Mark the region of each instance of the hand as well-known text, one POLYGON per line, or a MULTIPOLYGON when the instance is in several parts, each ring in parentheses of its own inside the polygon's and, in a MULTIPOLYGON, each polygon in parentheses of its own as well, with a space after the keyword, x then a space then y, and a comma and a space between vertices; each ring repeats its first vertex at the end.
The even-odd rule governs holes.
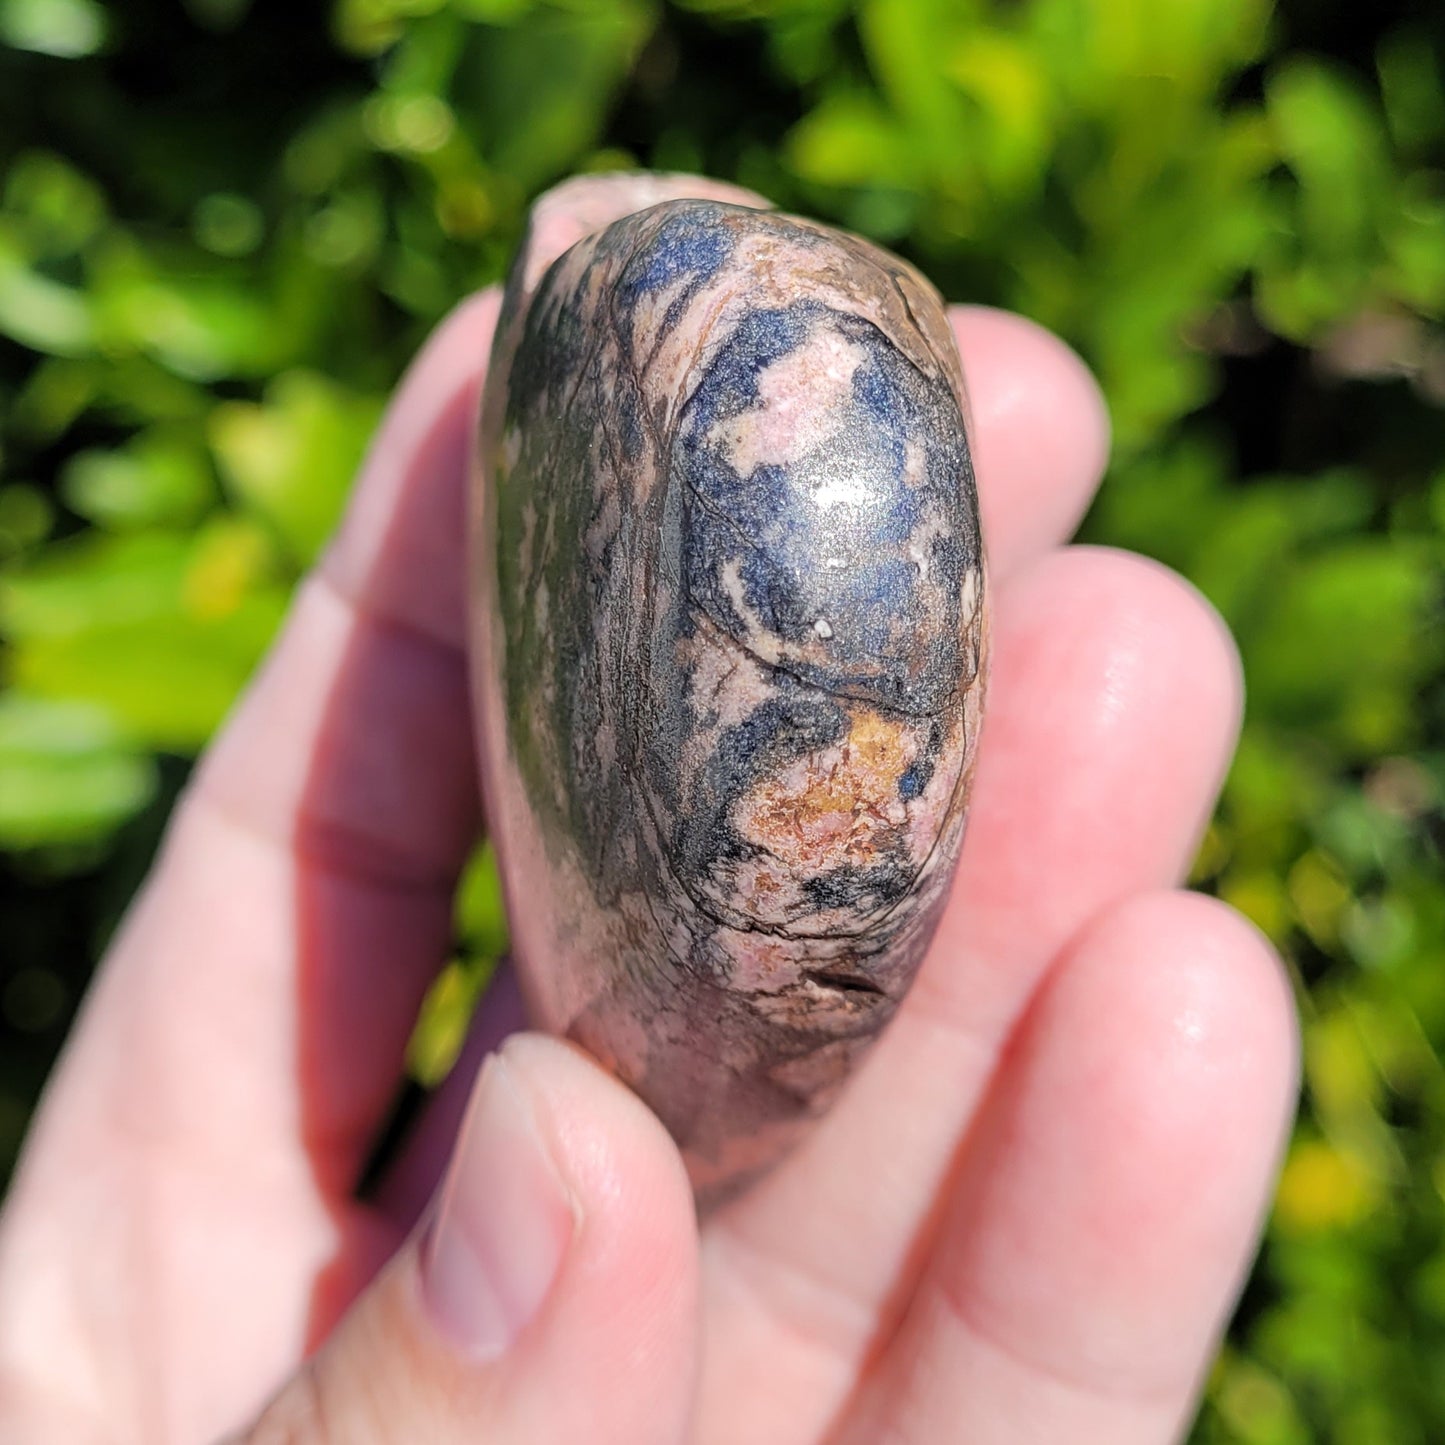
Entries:
POLYGON ((843 1445, 1052 1442, 1160 1445, 1180 1434, 1252 1251, 1294 1092, 1295 1049, 1290 995, 1268 946, 1225 906, 1178 890, 1231 752, 1241 703, 1238 662, 1220 622, 1181 580, 1132 555, 1060 545, 1082 513, 1104 463, 1108 428, 1095 386, 1070 352, 1028 322, 981 308, 954 312, 967 372, 996 605, 994 681, 961 877, 928 961, 899 1016, 839 1105, 796 1156, 699 1231, 676 1150, 640 1102, 567 1045, 519 1032, 476 1078, 477 1062, 520 1024, 505 977, 483 1007, 464 1056, 370 1203, 351 1196, 400 1079, 406 1035, 449 942, 451 885, 478 824, 464 655, 463 495, 470 424, 498 299, 489 292, 464 305, 437 333, 395 398, 339 536, 300 594, 283 638, 183 798, 157 866, 106 960, 37 1121, 0 1232, 0 1441, 125 1445, 216 1440, 519 1445, 843 1445))

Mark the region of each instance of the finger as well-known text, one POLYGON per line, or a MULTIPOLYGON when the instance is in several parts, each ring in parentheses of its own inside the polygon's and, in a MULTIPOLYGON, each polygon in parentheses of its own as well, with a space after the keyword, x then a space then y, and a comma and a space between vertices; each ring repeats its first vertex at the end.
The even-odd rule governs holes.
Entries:
POLYGON ((654 1117, 628 1092, 567 1044, 523 1035, 507 1045, 482 1071, 435 1214, 361 1298, 318 1356, 286 1386, 243 1439, 325 1445, 338 1441, 514 1444, 585 1439, 598 1445, 678 1445, 685 1439, 694 1375, 697 1282, 695 1224, 690 1192, 678 1153, 654 1117))
POLYGON ((488 291, 457 311, 418 359, 389 411, 338 536, 302 594, 290 625, 260 681, 205 762, 183 825, 224 838, 240 829, 273 849, 292 907, 296 944, 291 960, 281 954, 277 993, 264 1000, 273 1028, 291 1016, 304 1093, 300 1123, 318 1169, 343 1190, 355 1176, 400 1077, 404 1049, 423 991, 443 958, 451 931, 451 895, 456 873, 477 832, 478 801, 465 656, 465 496, 478 395, 500 297, 488 291))
POLYGON ((779 1380, 779 1410, 809 1412, 821 1428, 918 1267, 920 1233, 1006 1040, 1053 955, 1092 917, 1120 898, 1178 881, 1188 865, 1234 743, 1240 708, 1239 665, 1226 631, 1195 592, 1163 569, 1126 554, 1069 548, 1043 557, 1000 590, 995 628, 995 669, 966 841, 958 878, 934 944, 900 1013, 830 1115, 790 1160, 719 1218, 704 1247, 711 1325, 702 1414, 769 1362, 779 1380))
POLYGON ((965 1156, 940 1243, 903 1325, 864 1396, 837 1435, 838 1445, 883 1439, 927 1445, 964 1429, 971 1445, 1065 1439, 1080 1445, 1163 1445, 1179 1436, 1251 1257, 1294 1100, 1296 1057, 1293 1007, 1281 969, 1264 939, 1224 906, 1196 895, 1169 893, 1136 898, 1101 917, 1068 951, 1022 1027, 965 1156))
POLYGON ((176 1437, 204 1436, 222 1410, 255 1403, 257 1386, 301 1350, 395 1240, 345 1198, 395 1086, 418 1000, 449 942, 452 877, 476 827, 476 796, 461 637, 463 502, 472 419, 498 298, 488 293, 460 307, 425 349, 393 403, 361 476, 348 520, 317 575, 306 583, 282 637, 177 811, 159 862, 110 951, 43 1106, 8 1206, 0 1276, 17 1317, 36 1322, 18 1348, 41 1376, 81 1338, 118 1368, 135 1339, 106 1302, 126 1296, 174 1365, 163 1394, 176 1437), (64 1279, 78 1318, 51 1319, 57 1279, 64 1279), (83 1270, 73 1248, 76 1237, 89 1241, 83 1270))
POLYGON ((1109 452, 1110 428, 1106 406, 1098 385, 1077 355, 1052 333, 1020 316, 989 307, 952 307, 950 314, 964 367, 973 426, 972 437, 983 528, 992 576, 997 580, 1072 534, 1101 480, 1109 452))
POLYGON ((118 1014, 132 1030, 176 1038, 186 1062, 181 1098, 168 1068, 128 1073, 127 1088, 153 1133, 198 1131, 210 1154, 229 1130, 247 1167, 257 1147, 274 1148, 279 1130, 314 1147, 318 1168, 339 1181, 355 1170, 394 1085, 416 1001, 445 952, 453 876, 475 832, 477 810, 465 668, 460 643, 463 560, 459 542, 471 421, 497 299, 486 294, 458 311, 419 359, 397 397, 361 476, 349 518, 318 571, 304 584, 283 636, 183 798, 158 867, 107 965, 69 1068, 85 1074, 102 1051, 116 1051, 118 1014))

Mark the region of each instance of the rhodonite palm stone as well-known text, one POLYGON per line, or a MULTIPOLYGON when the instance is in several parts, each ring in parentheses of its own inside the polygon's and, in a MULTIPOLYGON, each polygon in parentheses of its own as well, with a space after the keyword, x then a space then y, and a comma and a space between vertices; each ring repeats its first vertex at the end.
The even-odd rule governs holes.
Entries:
POLYGON ((539 202, 507 290, 485 395, 474 535, 476 689, 488 814, 502 863, 520 981, 536 1023, 574 1039, 635 1088, 675 1135, 703 1201, 720 1199, 779 1157, 831 1100, 901 1002, 936 925, 960 847, 982 705, 987 642, 983 559, 958 354, 939 296, 908 264, 855 237, 770 211, 753 195, 691 178, 628 176, 575 180, 539 202))

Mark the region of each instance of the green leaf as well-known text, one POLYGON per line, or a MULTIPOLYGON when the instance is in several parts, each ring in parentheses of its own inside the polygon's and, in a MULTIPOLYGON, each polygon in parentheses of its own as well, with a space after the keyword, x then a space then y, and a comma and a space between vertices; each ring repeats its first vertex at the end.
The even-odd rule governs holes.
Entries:
POLYGON ((611 0, 567 9, 540 4, 504 27, 476 27, 472 44, 457 73, 456 110, 490 163, 527 192, 564 173, 595 146, 612 99, 656 23, 656 10, 649 0, 611 0))
POLYGON ((213 411, 209 429, 210 441, 225 482, 238 500, 274 528, 299 566, 311 562, 335 526, 381 409, 377 400, 357 396, 315 373, 291 370, 269 385, 263 403, 226 402, 213 411))
POLYGON ((1074 12, 1089 42, 1083 55, 1075 54, 1075 62, 1092 63, 1100 77, 1115 84, 1136 79, 1167 78, 1183 96, 1207 97, 1226 75, 1257 58, 1266 43, 1271 7, 1269 0, 1173 0, 1164 6, 1145 0, 1072 0, 1064 7, 1074 12))
POLYGON ((98 233, 106 220, 106 205, 99 187, 60 157, 48 151, 29 151, 17 157, 10 169, 4 192, 5 211, 17 221, 32 254, 63 256, 75 253, 98 233))
POLYGON ((14 255, 7 255, 0 236, 0 332, 34 351, 69 357, 85 355, 93 349, 94 337, 90 304, 85 293, 44 276, 26 267, 14 255))
POLYGON ((238 286, 200 276, 162 275, 140 254, 111 257, 97 272, 92 291, 96 301, 96 325, 110 348, 133 348, 153 357, 179 377, 210 383, 223 377, 251 375, 267 370, 284 338, 275 335, 275 321, 264 297, 238 286))
POLYGON ((94 535, 53 547, 39 560, 0 583, 0 626, 11 638, 10 675, 19 686, 40 697, 88 702, 104 711, 127 739, 161 749, 188 752, 200 746, 218 724, 265 650, 285 611, 286 592, 271 576, 270 556, 263 538, 245 523, 221 518, 194 536, 147 533, 109 537, 94 535))
MULTIPOLYGON (((1400 187, 1378 101, 1342 70, 1313 59, 1291 58, 1266 79, 1266 105, 1281 155, 1294 175, 1295 186, 1280 191, 1289 208, 1262 255, 1256 293, 1261 315, 1283 335, 1310 341, 1326 328, 1375 302, 1376 270, 1384 248, 1383 234, 1394 225, 1401 207, 1400 187)), ((1422 272, 1421 265, 1407 254, 1402 259, 1418 285, 1422 272)))
POLYGON ((398 40, 404 32, 407 23, 418 17, 430 15, 444 8, 447 0, 340 0, 335 7, 333 24, 339 41, 345 48, 364 55, 379 53, 398 40))
POLYGON ((98 623, 83 630, 33 640, 15 649, 10 670, 17 686, 44 698, 84 701, 103 710, 129 742, 163 751, 192 753, 204 745, 229 710, 274 636, 285 610, 285 596, 278 592, 247 597, 222 618, 177 614, 121 623, 98 623))
POLYGON ((0 0, 0 42, 16 48, 64 59, 73 59, 93 54, 101 48, 106 38, 106 18, 104 9, 93 0, 0 0))
POLYGON ((1013 37, 979 28, 969 31, 956 45, 946 68, 951 79, 978 104, 987 119, 977 127, 977 141, 983 148, 984 164, 996 189, 1006 195, 1032 189, 1042 180, 1044 169, 1056 139, 1050 81, 1036 52, 1013 37))
POLYGON ((195 521, 215 495, 206 454, 188 438, 156 430, 126 446, 109 451, 91 450, 79 453, 67 464, 61 480, 62 497, 72 510, 103 527, 114 530, 185 525, 195 521))
POLYGON ((53 508, 49 497, 39 489, 23 483, 0 484, 0 560, 7 560, 13 554, 21 554, 43 541, 49 533, 53 520, 53 508))
POLYGON ((179 612, 193 545, 182 535, 160 533, 111 538, 93 534, 55 545, 31 566, 0 580, 0 628, 18 641, 74 635, 97 625, 107 626, 141 624, 179 612))
POLYGON ((1351 251, 1368 241, 1381 208, 1387 203, 1391 168, 1379 116, 1357 85, 1339 71, 1315 60, 1295 59, 1277 69, 1266 82, 1267 109, 1285 159, 1300 180, 1302 219, 1312 242, 1336 254, 1351 251))
POLYGON ((1445 196, 1438 194, 1438 178, 1426 172, 1406 178, 1401 188, 1399 209, 1387 223, 1386 246, 1389 264, 1385 276, 1392 293, 1422 313, 1437 316, 1445 314, 1445 196))
POLYGON ((914 146, 921 146, 931 165, 947 166, 951 152, 956 157, 962 114, 961 103, 940 62, 955 48, 954 39, 979 7, 959 0, 861 0, 858 22, 871 67, 890 109, 907 123, 914 146))
POLYGON ((1184 566, 1189 575, 1234 626, 1246 626, 1255 611, 1277 595, 1282 574, 1300 554, 1320 543, 1364 528, 1373 504, 1365 479, 1353 472, 1340 470, 1309 478, 1258 478, 1221 496, 1209 526, 1199 528, 1184 566))
POLYGON ((1262 714, 1333 737, 1353 752, 1367 754, 1410 745, 1416 730, 1419 677, 1440 662, 1440 639, 1427 630, 1425 618, 1438 597, 1439 579, 1432 559, 1422 551, 1367 536, 1297 562, 1276 575, 1261 614, 1242 637, 1252 703, 1262 714))
POLYGON ((434 1088, 444 1080, 458 1058, 477 1004, 493 971, 495 960, 453 959, 428 990, 407 1048, 408 1071, 423 1087, 434 1088))
POLYGON ((257 249, 264 237, 265 225, 263 214, 257 205, 246 197, 228 193, 212 193, 200 199, 192 213, 192 228, 198 242, 208 250, 219 256, 238 257, 250 254, 257 249))
POLYGON ((1386 35, 1379 48, 1377 62, 1385 115, 1396 143, 1406 151, 1425 151, 1432 143, 1445 135, 1445 82, 1428 31, 1403 27, 1386 35))
POLYGON ((509 943, 509 933, 502 888, 494 848, 488 841, 475 851, 464 870, 458 887, 455 905, 456 929, 458 936, 472 953, 497 958, 506 953, 509 943))
POLYGON ((864 92, 851 91, 832 94, 792 129, 785 142, 785 161, 800 179, 826 186, 862 186, 885 180, 896 189, 919 185, 922 179, 906 133, 871 96, 864 92))
POLYGON ((538 0, 452 0, 452 8, 466 19, 489 24, 506 24, 515 22, 537 6, 538 0))
POLYGON ((0 848, 28 848, 88 841, 101 837, 148 802, 154 793, 156 777, 152 761, 128 748, 104 711, 81 704, 54 702, 11 692, 0 695, 0 848))

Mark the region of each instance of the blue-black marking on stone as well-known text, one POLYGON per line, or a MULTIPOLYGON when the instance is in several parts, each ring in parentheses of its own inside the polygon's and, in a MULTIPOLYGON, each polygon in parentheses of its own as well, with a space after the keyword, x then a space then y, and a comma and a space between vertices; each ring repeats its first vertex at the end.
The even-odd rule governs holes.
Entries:
POLYGON ((821 304, 812 300, 796 302, 785 308, 758 308, 742 317, 687 401, 691 433, 700 441, 716 422, 752 408, 758 400, 759 373, 803 343, 815 321, 827 313, 821 304))
MULTIPOLYGON (((895 476, 901 477, 905 460, 905 439, 908 433, 918 429, 919 419, 905 388, 897 383, 880 352, 881 339, 868 348, 865 359, 855 372, 851 383, 855 401, 876 429, 875 438, 890 451, 889 459, 895 476)), ((886 360, 899 360, 894 352, 886 360)))
POLYGON ((643 300, 686 280, 670 303, 659 332, 665 336, 675 328, 699 290, 710 282, 732 253, 735 239, 725 222, 725 212, 715 205, 702 204, 673 207, 648 238, 640 243, 619 275, 612 312, 617 325, 631 345, 638 306, 643 300))
POLYGON ((913 872, 890 861, 875 866, 862 868, 841 868, 806 879, 802 889, 818 910, 852 909, 866 915, 879 911, 895 903, 909 891, 913 881, 913 872))
POLYGON ((620 287, 625 303, 633 303, 639 294, 652 294, 663 290, 684 275, 699 284, 711 279, 732 253, 732 237, 716 205, 701 204, 672 209, 648 241, 641 245, 624 270, 620 287))
POLYGON ((795 648, 817 645, 816 621, 829 620, 828 664, 788 663, 814 686, 917 713, 940 707, 956 686, 957 604, 967 554, 957 535, 967 530, 959 480, 966 470, 956 403, 944 379, 924 377, 868 322, 809 300, 745 315, 718 351, 684 408, 672 456, 673 477, 689 490, 682 570, 690 602, 746 647, 756 626, 795 648), (786 466, 764 462, 742 477, 712 439, 715 426, 758 406, 760 374, 826 327, 863 350, 835 437, 786 466), (904 474, 910 444, 922 450, 922 476, 913 484, 904 474), (922 556, 905 555, 909 539, 922 535, 922 556), (923 524, 932 516, 940 522, 930 538, 923 524), (954 609, 940 624, 938 606, 954 609))

